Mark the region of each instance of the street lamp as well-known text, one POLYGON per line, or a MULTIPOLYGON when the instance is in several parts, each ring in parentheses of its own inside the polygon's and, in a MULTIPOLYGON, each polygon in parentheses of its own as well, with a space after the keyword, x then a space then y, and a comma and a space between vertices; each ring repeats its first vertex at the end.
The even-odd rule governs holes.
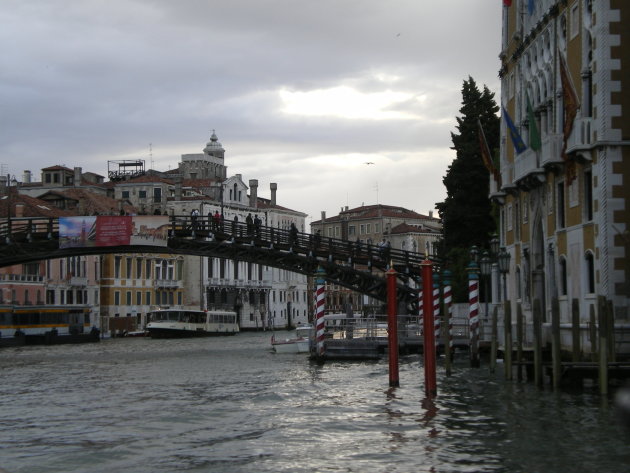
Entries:
POLYGON ((7 197, 7 226, 6 243, 9 244, 11 243, 12 228, 11 215, 12 211, 11 186, 17 187, 18 182, 15 176, 8 174, 6 179, 7 197))
POLYGON ((490 241, 490 250, 491 256, 492 258, 496 258, 498 254, 499 250, 499 246, 500 242, 499 239, 495 233, 490 241))
POLYGON ((499 270, 503 276, 504 296, 504 300, 507 300, 507 293, 506 276, 509 271, 510 263, 510 259, 511 257, 509 252, 505 248, 501 248, 500 253, 499 251, 498 258, 499 270))
POLYGON ((479 251, 477 247, 478 246, 473 245, 469 251, 470 261, 476 264, 479 260, 479 251))
POLYGON ((484 251, 482 257, 480 261, 480 270, 483 277, 484 290, 485 306, 485 316, 487 319, 488 315, 488 280, 492 270, 492 261, 487 251, 484 251))

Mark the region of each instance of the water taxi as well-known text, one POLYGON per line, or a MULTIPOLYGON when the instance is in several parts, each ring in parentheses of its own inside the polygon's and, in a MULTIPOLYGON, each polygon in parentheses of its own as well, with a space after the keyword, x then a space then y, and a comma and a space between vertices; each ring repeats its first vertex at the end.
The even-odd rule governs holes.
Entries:
POLYGON ((239 332, 239 327, 236 313, 231 311, 211 310, 169 309, 163 309, 149 312, 148 316, 149 322, 146 327, 149 336, 153 338, 171 338, 194 337, 212 336, 221 335, 233 335, 239 332))
POLYGON ((294 335, 290 338, 276 338, 274 334, 271 339, 271 346, 273 351, 277 353, 309 353, 310 349, 310 337, 312 326, 310 325, 301 325, 296 328, 294 335))

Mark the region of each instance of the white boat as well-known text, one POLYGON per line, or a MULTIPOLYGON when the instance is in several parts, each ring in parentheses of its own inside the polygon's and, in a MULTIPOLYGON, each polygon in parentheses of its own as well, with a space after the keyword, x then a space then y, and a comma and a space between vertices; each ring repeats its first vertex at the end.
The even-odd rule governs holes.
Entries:
POLYGON ((297 327, 293 337, 284 339, 278 338, 274 334, 271 339, 271 345, 273 350, 277 353, 308 353, 310 348, 310 334, 312 329, 312 325, 302 325, 297 327))
POLYGON ((237 317, 235 312, 214 310, 210 311, 179 309, 166 309, 153 311, 148 314, 150 322, 145 326, 150 337, 155 338, 171 338, 194 337, 212 336, 221 335, 233 335, 239 332, 239 327, 237 323, 237 317))

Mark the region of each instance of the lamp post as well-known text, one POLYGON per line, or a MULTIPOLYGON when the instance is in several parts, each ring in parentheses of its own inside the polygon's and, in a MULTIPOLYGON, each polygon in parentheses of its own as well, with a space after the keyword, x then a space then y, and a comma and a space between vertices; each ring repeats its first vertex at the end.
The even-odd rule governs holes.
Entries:
POLYGON ((487 251, 484 251, 482 257, 480 261, 480 268, 481 274, 483 278, 484 291, 485 307, 485 318, 488 319, 488 298, 489 300, 488 280, 492 270, 492 261, 487 251))
POLYGON ((470 248, 469 253, 470 261, 476 265, 478 263, 479 259, 479 251, 477 246, 475 245, 474 245, 470 248))
POLYGON ((11 243, 12 227, 11 217, 12 211, 12 201, 11 186, 17 187, 18 182, 15 176, 8 174, 6 179, 7 199, 7 226, 6 243, 9 244, 11 243))
POLYGON ((491 256, 492 258, 496 258, 498 254, 499 250, 499 243, 500 245, 499 239, 495 233, 490 241, 490 248, 491 256))
POLYGON ((501 248, 498 255, 499 270, 502 275, 503 281, 504 297, 504 301, 507 300, 507 293, 506 276, 509 271, 510 263, 510 259, 511 257, 509 252, 505 248, 501 248))

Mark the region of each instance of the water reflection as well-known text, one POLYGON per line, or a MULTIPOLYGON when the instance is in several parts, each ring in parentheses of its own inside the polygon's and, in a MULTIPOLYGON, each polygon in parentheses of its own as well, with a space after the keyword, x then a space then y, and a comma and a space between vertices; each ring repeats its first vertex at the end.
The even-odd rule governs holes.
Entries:
POLYGON ((118 339, 93 346, 29 347, 0 351, 0 442, 3 446, 2 466, 12 473, 37 471, 58 472, 170 472, 174 471, 265 472, 354 471, 359 472, 537 472, 592 471, 627 472, 629 433, 618 424, 618 410, 602 402, 601 396, 588 392, 556 392, 524 383, 502 381, 502 372, 492 376, 486 369, 469 369, 467 359, 455 364, 452 376, 446 377, 438 364, 438 396, 426 398, 420 357, 404 357, 400 364, 400 387, 388 388, 388 362, 313 363, 303 356, 269 354, 267 334, 243 334, 228 339, 170 340, 118 339))

